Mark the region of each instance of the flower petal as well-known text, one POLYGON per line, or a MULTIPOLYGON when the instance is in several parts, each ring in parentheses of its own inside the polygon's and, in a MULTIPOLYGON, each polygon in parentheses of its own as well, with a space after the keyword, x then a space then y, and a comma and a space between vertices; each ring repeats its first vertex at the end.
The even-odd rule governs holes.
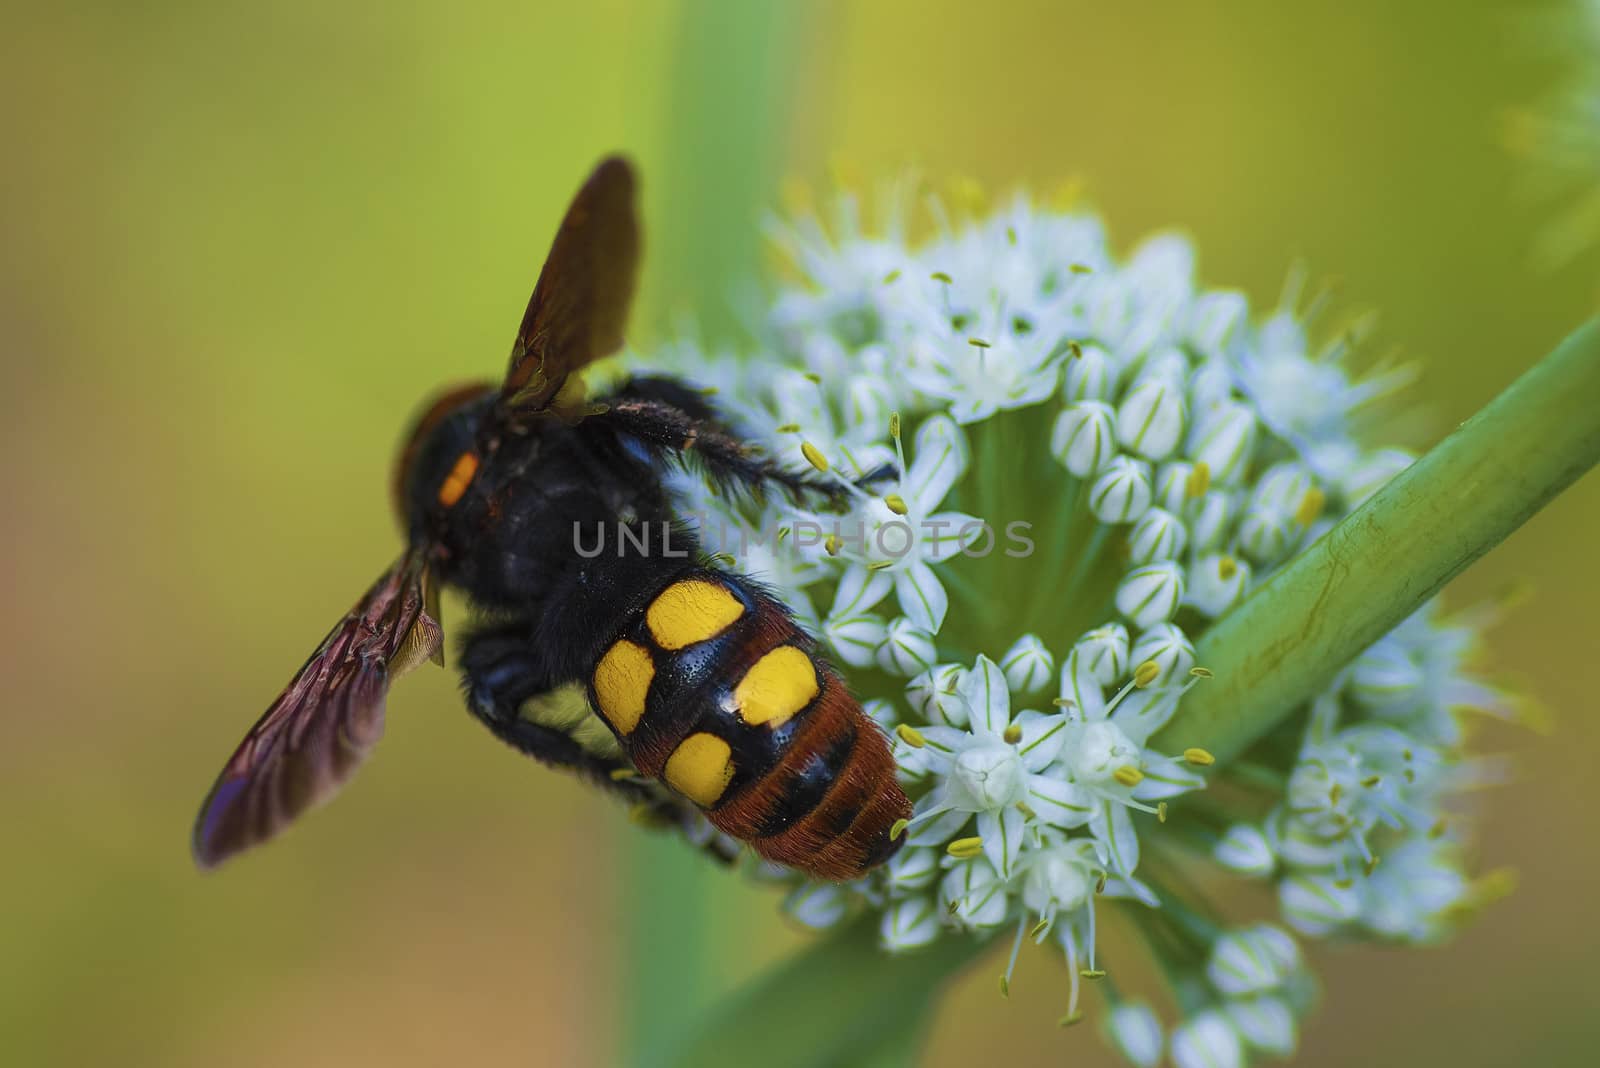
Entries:
POLYGON ((1024 833, 1026 818, 1016 807, 1009 805, 998 810, 980 813, 977 820, 978 832, 982 840, 983 853, 1003 879, 1010 879, 1024 847, 1024 833))
POLYGON ((981 730, 993 734, 1001 734, 1010 723, 1010 693, 1003 672, 997 664, 985 656, 979 655, 972 670, 961 680, 960 693, 968 705, 970 720, 975 732, 981 730))
POLYGON ((948 609, 948 595, 929 565, 919 562, 895 573, 892 582, 902 611, 916 626, 936 634, 941 627, 948 609))

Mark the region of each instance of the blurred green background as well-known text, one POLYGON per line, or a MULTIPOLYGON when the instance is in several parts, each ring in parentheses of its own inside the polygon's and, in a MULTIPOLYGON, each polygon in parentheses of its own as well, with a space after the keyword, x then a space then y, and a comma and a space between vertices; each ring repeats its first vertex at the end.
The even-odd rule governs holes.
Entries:
MULTIPOLYGON (((520 761, 469 721, 447 672, 419 671, 391 700, 389 737, 354 789, 279 843, 211 878, 194 873, 185 846, 194 807, 240 734, 323 633, 397 549, 386 483, 395 439, 413 403, 442 380, 497 373, 558 214, 591 162, 621 148, 641 164, 652 245, 635 339, 659 338, 685 309, 726 328, 726 270, 749 258, 756 216, 789 174, 814 181, 841 167, 870 180, 915 164, 935 178, 968 174, 997 189, 1080 179, 1123 248, 1150 229, 1180 224, 1197 238, 1204 277, 1270 304, 1294 259, 1343 282, 1344 305, 1382 310, 1381 340, 1422 363, 1429 440, 1465 417, 1597 307, 1595 260, 1549 275, 1528 267, 1529 234, 1545 216, 1515 199, 1515 164, 1496 143, 1496 118, 1560 76, 1520 46, 1524 15, 1488 5, 861 2, 770 7, 684 0, 680 3, 446 6, 298 3, 9 5, 0 50, 0 323, 5 335, 0 421, 12 488, 4 514, 3 716, 0 729, 0 1035, 6 1063, 25 1065, 613 1064, 805 940, 776 918, 773 894, 685 864, 584 787, 520 761), (690 956, 640 963, 654 938, 690 956)), ((1492 733, 1520 759, 1521 781, 1484 799, 1483 857, 1520 868, 1523 887, 1447 950, 1319 952, 1328 994, 1303 1039, 1302 1063, 1589 1064, 1600 1038, 1592 984, 1600 942, 1580 887, 1600 878, 1587 768, 1600 754, 1592 679, 1600 484, 1589 477, 1453 587, 1461 604, 1527 581, 1535 593, 1494 636, 1495 661, 1558 712, 1554 734, 1492 733)), ((925 1063, 1109 1064, 1090 1029, 1056 1030, 1066 980, 1057 961, 1026 954, 1010 1002, 995 997, 993 960, 964 978, 940 1011, 925 1063)))

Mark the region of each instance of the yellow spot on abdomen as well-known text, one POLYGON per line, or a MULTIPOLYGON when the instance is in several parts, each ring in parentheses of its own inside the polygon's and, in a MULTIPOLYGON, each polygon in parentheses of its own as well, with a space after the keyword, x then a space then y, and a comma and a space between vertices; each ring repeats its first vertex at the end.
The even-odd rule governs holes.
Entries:
POLYGON ((743 605, 724 587, 706 579, 690 579, 674 583, 656 597, 646 611, 646 622, 654 641, 664 649, 673 651, 716 636, 741 617, 744 611, 743 605))
POLYGON ((767 653, 754 664, 736 686, 734 696, 737 714, 745 722, 752 725, 764 724, 775 729, 807 706, 821 689, 815 666, 808 654, 793 646, 781 646, 767 653))
POLYGON ((461 454, 438 492, 438 501, 441 506, 448 508, 457 503, 477 473, 479 466, 479 459, 474 452, 469 451, 461 454))
POLYGON ((608 649, 595 669, 593 681, 600 713, 615 730, 626 736, 636 727, 645 710, 648 691, 654 675, 654 665, 651 655, 645 648, 631 641, 619 640, 608 649))
POLYGON ((688 736, 670 755, 664 768, 664 778, 670 787, 703 808, 709 808, 720 799, 734 773, 730 746, 725 740, 704 731, 688 736))

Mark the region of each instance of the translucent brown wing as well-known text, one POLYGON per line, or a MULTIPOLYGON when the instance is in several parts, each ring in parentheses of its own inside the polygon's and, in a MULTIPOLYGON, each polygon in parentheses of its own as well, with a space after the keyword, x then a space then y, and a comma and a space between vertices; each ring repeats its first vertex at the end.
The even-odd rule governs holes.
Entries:
POLYGON ((411 550, 382 576, 326 638, 233 753, 201 807, 193 833, 192 848, 197 864, 206 869, 277 834, 306 810, 332 796, 352 774, 382 734, 385 699, 390 682, 426 658, 438 659, 443 642, 432 585, 421 550, 411 550))
POLYGON ((630 164, 618 157, 603 159, 577 193, 557 233, 515 339, 500 402, 500 416, 512 424, 548 407, 571 373, 619 349, 635 285, 640 248, 640 232, 635 209, 635 178, 630 164))

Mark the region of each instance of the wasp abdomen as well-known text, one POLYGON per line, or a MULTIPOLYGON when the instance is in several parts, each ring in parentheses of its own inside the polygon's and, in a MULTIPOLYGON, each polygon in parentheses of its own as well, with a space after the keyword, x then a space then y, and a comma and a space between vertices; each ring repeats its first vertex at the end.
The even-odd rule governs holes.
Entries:
POLYGON ((910 815, 910 804, 894 778, 894 763, 886 739, 779 603, 735 575, 698 570, 676 579, 654 596, 600 655, 590 682, 593 704, 619 737, 636 767, 700 806, 717 828, 750 844, 763 857, 832 879, 856 878, 895 852, 889 833, 895 821, 910 815))

